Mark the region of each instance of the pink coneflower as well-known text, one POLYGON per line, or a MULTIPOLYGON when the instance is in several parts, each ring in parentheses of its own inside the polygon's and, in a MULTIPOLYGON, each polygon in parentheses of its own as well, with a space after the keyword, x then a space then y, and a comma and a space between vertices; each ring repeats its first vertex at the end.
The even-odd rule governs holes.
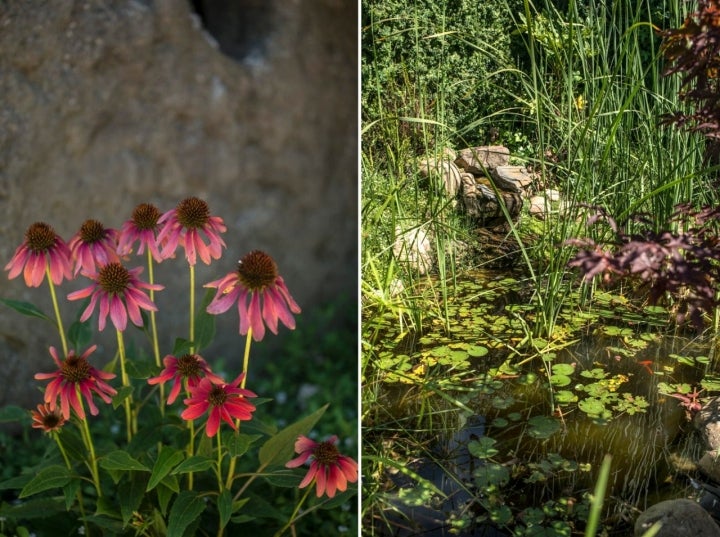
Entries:
POLYGON ((96 274, 84 274, 93 280, 93 284, 81 290, 68 294, 68 300, 75 300, 91 297, 90 302, 80 318, 81 323, 87 320, 92 314, 99 301, 99 321, 98 328, 101 332, 105 328, 106 319, 109 313, 112 322, 117 330, 124 331, 127 325, 128 316, 135 326, 144 326, 140 310, 158 311, 155 305, 141 289, 163 290, 163 285, 145 283, 138 279, 138 275, 142 270, 141 266, 128 271, 121 263, 114 262, 100 268, 96 274))
POLYGON ((28 287, 39 287, 44 279, 47 262, 52 282, 58 286, 65 278, 69 280, 73 278, 71 268, 71 257, 70 250, 64 241, 57 235, 52 227, 43 222, 36 222, 25 231, 25 240, 16 250, 9 263, 5 266, 5 270, 9 270, 9 279, 13 279, 23 272, 25 282, 28 287))
POLYGON ((146 246, 156 262, 161 262, 163 258, 160 252, 159 245, 156 235, 159 229, 159 220, 161 213, 157 207, 151 204, 143 203, 137 206, 133 211, 131 219, 126 221, 121 228, 118 244, 118 254, 124 256, 131 253, 135 242, 139 243, 137 251, 139 255, 144 253, 146 246))
POLYGON ((162 252, 163 258, 173 257, 179 242, 185 249, 187 262, 194 267, 198 255, 205 264, 210 264, 211 259, 219 259, 225 244, 220 235, 227 229, 220 217, 210 215, 210 211, 206 202, 196 197, 191 197, 182 201, 173 209, 162 215, 158 222, 162 227, 157 238, 159 243, 164 245, 162 252), (203 235, 207 238, 208 244, 203 243, 203 235))
POLYGON ((218 314, 226 311, 237 301, 240 323, 239 331, 242 336, 246 334, 251 327, 254 341, 261 341, 265 335, 265 323, 273 334, 277 334, 278 320, 290 329, 295 329, 295 320, 292 314, 297 314, 302 311, 290 294, 282 278, 278 273, 277 265, 270 255, 258 250, 254 250, 247 254, 239 261, 237 270, 220 279, 207 283, 205 287, 217 288, 217 293, 207 308, 207 313, 218 314))
POLYGON ((220 384, 225 383, 223 379, 213 373, 205 360, 199 354, 186 354, 177 358, 171 355, 165 356, 163 360, 165 367, 158 376, 149 378, 147 382, 152 385, 159 384, 163 384, 168 381, 173 380, 173 385, 168 398, 167 403, 172 404, 178 396, 183 385, 183 381, 187 379, 187 388, 191 391, 197 386, 202 378, 207 378, 216 384, 220 384))
POLYGON ((71 239, 68 244, 75 264, 74 272, 75 276, 81 271, 88 273, 94 273, 98 267, 114 262, 118 262, 117 245, 119 233, 116 229, 105 228, 101 222, 89 218, 82 225, 80 229, 71 239))
POLYGON ((348 482, 356 482, 358 478, 358 465, 353 459, 340 453, 335 445, 338 436, 333 436, 323 442, 316 442, 300 434, 295 444, 295 451, 299 456, 285 464, 287 468, 296 468, 305 463, 309 458, 313 457, 309 470, 299 485, 299 488, 304 488, 315 480, 317 498, 325 493, 332 499, 337 491, 346 491, 348 482))
POLYGON ((231 384, 215 384, 207 377, 201 379, 197 385, 190 393, 190 397, 183 401, 188 407, 182 412, 181 417, 186 420, 193 420, 199 417, 209 410, 209 414, 206 426, 206 433, 208 437, 213 437, 218 432, 221 420, 227 422, 233 429, 238 430, 234 420, 252 420, 251 412, 255 411, 255 406, 247 401, 246 397, 257 397, 253 392, 238 387, 244 378, 244 373, 241 373, 231 384))
POLYGON ((37 404, 37 411, 31 409, 32 421, 32 427, 42 429, 47 433, 58 431, 64 426, 66 420, 58 408, 51 408, 50 404, 46 403, 37 404))
POLYGON ((50 347, 50 353, 59 369, 52 373, 38 373, 33 377, 38 380, 45 380, 52 379, 46 388, 44 399, 50 410, 55 410, 57 406, 57 399, 60 398, 60 404, 62 415, 66 420, 70 418, 70 407, 81 420, 85 418, 84 408, 79 398, 79 393, 84 396, 92 415, 97 415, 99 411, 92 398, 92 392, 98 394, 105 403, 111 403, 111 397, 118 392, 104 381, 114 378, 114 374, 98 370, 90 365, 87 360, 88 356, 98 347, 94 344, 78 357, 72 349, 67 355, 64 361, 60 360, 55 347, 50 347))

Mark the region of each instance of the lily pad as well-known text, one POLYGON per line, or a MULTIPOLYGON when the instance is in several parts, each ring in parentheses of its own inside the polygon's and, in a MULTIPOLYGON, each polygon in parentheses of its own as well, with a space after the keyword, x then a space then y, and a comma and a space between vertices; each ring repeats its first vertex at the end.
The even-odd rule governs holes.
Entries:
POLYGON ((538 439, 547 439, 560 429, 560 422, 552 418, 545 416, 535 416, 529 419, 528 422, 529 427, 528 434, 532 437, 538 439))

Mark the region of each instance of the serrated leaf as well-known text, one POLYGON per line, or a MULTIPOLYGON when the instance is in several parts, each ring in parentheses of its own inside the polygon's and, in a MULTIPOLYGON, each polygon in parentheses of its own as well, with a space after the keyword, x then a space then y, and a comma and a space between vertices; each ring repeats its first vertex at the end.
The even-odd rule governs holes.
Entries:
POLYGON ((53 319, 48 316, 32 303, 21 301, 0 298, 0 302, 1 302, 18 312, 24 315, 39 318, 55 323, 53 319))
POLYGON ((315 412, 283 429, 267 440, 259 450, 259 458, 260 462, 263 467, 275 464, 284 464, 293 458, 294 448, 295 441, 299 435, 307 435, 327 409, 328 405, 326 404, 315 412))
POLYGON ((68 341, 73 348, 80 352, 80 350, 86 348, 92 339, 93 332, 90 326, 90 320, 84 322, 76 321, 72 323, 68 330, 68 341))
POLYGON ((124 400, 131 396, 133 392, 133 386, 122 386, 117 390, 117 394, 112 398, 112 404, 114 409, 119 408, 123 404, 124 400))
POLYGON ((202 498, 195 491, 183 491, 178 496, 171 507, 168 520, 167 537, 182 537, 186 528, 198 518, 205 508, 205 504, 202 498))
POLYGON ((191 472, 199 472, 211 468, 215 463, 214 459, 209 457, 199 456, 196 455, 188 458, 179 464, 176 468, 171 471, 171 475, 183 474, 191 472))
POLYGON ((153 467, 151 476, 147 485, 146 492, 148 492, 154 488, 179 464, 184 460, 184 453, 168 446, 165 446, 159 454, 157 459, 153 467))
POLYGON ((19 495, 21 499, 34 494, 47 490, 57 488, 61 488, 68 484, 72 479, 72 475, 68 469, 64 466, 58 465, 53 465, 39 471, 32 480, 25 485, 19 495))
POLYGON ((259 435, 238 434, 231 432, 227 436, 227 441, 224 442, 231 457, 239 457, 246 453, 251 445, 263 436, 259 435))
POLYGON ((232 495, 229 490, 225 489, 218 498, 217 503, 220 519, 220 528, 224 528, 229 521, 233 511, 233 504, 232 495))
POLYGON ((121 450, 117 450, 107 454, 99 459, 99 465, 103 468, 109 470, 133 470, 150 472, 150 469, 132 457, 126 452, 121 450))
POLYGON ((145 491, 147 479, 147 474, 143 472, 131 472, 129 476, 129 480, 123 482, 118 489, 118 497, 120 505, 120 509, 124 526, 127 526, 134 512, 138 510, 145 495, 145 491))

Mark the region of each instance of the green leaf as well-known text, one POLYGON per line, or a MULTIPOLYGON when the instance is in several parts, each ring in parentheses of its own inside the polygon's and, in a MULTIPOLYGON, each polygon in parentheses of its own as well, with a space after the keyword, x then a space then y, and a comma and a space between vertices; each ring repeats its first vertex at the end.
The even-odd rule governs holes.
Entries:
POLYGON ((539 439, 547 439, 560 429, 560 423, 555 419, 545 416, 535 416, 528 420, 529 430, 529 435, 534 438, 539 439))
POLYGON ((238 434, 232 431, 227 434, 227 440, 223 439, 229 455, 232 457, 239 457, 246 453, 252 444, 262 437, 261 435, 238 434))
POLYGON ((182 338, 176 338, 173 348, 172 353, 173 356, 178 357, 183 356, 181 355, 187 354, 192 346, 192 342, 182 338))
POLYGON ((8 405, 0 408, 0 423, 17 422, 26 422, 30 421, 29 415, 27 410, 15 405, 8 405))
POLYGON ((103 468, 109 470, 125 470, 150 471, 150 469, 132 457, 126 452, 121 450, 117 450, 107 454, 99 459, 99 465, 103 468))
POLYGON ((488 437, 482 437, 477 440, 473 440, 468 443, 467 446, 469 453, 474 456, 483 459, 490 458, 498 453, 498 449, 494 447, 496 443, 495 439, 488 437))
POLYGON ((46 315, 41 310, 31 303, 27 302, 0 298, 0 302, 1 302, 18 312, 24 315, 39 318, 55 323, 53 319, 46 315))
POLYGON ((199 352, 202 349, 207 347, 213 340, 215 336, 215 326, 216 316, 211 314, 207 313, 206 308, 213 299, 215 290, 209 288, 205 295, 198 311, 195 317, 195 352, 199 352))
POLYGON ((323 414, 329 405, 326 404, 315 412, 283 429, 265 442, 259 451, 259 459, 262 466, 268 466, 274 464, 284 464, 293 458, 294 448, 294 443, 299 435, 307 435, 323 414))
POLYGON ((199 472, 210 468, 215 464, 214 459, 209 457, 199 456, 196 455, 188 458, 181 463, 174 469, 171 471, 171 475, 183 474, 191 472, 199 472))
POLYGON ((72 478, 70 471, 64 466, 58 465, 54 465, 43 469, 23 488, 19 495, 21 499, 34 494, 47 490, 55 488, 61 488, 68 484, 72 478))
POLYGON ((220 527, 223 528, 226 526, 229 521, 233 511, 233 505, 232 494, 227 489, 222 492, 218 498, 217 503, 219 513, 220 517, 220 527))
POLYGON ((186 528, 198 518, 205 508, 205 504, 202 497, 193 491, 182 491, 173 503, 169 515, 167 533, 167 537, 182 537, 186 528))
POLYGON ((123 525, 127 526, 134 512, 138 510, 145 495, 147 476, 146 472, 130 472, 129 479, 121 484, 118 488, 118 497, 120 505, 120 509, 123 521, 123 525))
POLYGON ((148 492, 157 486, 159 482, 163 480, 175 467, 183 461, 184 457, 184 453, 168 446, 165 446, 159 454, 152 471, 146 490, 148 492))
POLYGON ((79 352, 86 347, 90 342, 92 340, 93 332, 90 326, 90 320, 84 322, 74 321, 68 330, 68 341, 72 347, 79 352))
POLYGON ((133 390, 133 386, 122 386, 117 390, 117 394, 113 397, 112 402, 114 410, 115 409, 119 408, 123 403, 125 399, 132 396, 133 390))

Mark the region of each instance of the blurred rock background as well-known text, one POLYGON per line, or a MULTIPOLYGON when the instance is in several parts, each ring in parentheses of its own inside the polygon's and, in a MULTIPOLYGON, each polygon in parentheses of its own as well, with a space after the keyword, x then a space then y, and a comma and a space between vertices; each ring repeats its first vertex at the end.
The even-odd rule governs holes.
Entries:
MULTIPOLYGON (((186 197, 197 196, 207 201, 213 214, 222 217, 229 228, 224 237, 228 247, 223 258, 209 266, 197 265, 198 286, 234 270, 237 260, 249 250, 262 249, 274 256, 291 291, 303 310, 297 329, 302 330, 303 316, 344 296, 350 307, 357 308, 357 4, 346 0, 125 0, 56 1, 15 0, 0 3, 0 222, 0 258, 5 266, 31 223, 45 220, 67 241, 87 217, 97 219, 109 227, 120 227, 138 203, 149 202, 166 212, 186 197)), ((0 306, 0 352, 5 382, 0 389, 0 405, 9 403, 32 407, 41 400, 33 374, 54 369, 46 347, 60 344, 56 334, 40 320, 24 317, 5 306, 0 306)), ((168 288, 156 296, 160 313, 161 354, 169 353, 175 337, 187 337, 187 265, 170 259, 157 268, 156 280, 168 288)), ((235 308, 218 318, 218 338, 206 354, 225 357, 234 369, 239 366, 244 340, 239 335, 235 308)), ((21 278, 10 281, 0 277, 0 297, 33 302, 51 314, 48 287, 27 289, 21 278)), ((277 361, 288 330, 281 326, 281 334, 253 347, 253 352, 277 361)), ((112 325, 100 337, 99 361, 111 359, 116 347, 112 325)), ((60 287, 60 296, 88 284, 84 277, 60 287)), ((62 307, 67 328, 78 304, 63 302, 62 307)), ((327 330, 351 328, 327 326, 327 330)))

